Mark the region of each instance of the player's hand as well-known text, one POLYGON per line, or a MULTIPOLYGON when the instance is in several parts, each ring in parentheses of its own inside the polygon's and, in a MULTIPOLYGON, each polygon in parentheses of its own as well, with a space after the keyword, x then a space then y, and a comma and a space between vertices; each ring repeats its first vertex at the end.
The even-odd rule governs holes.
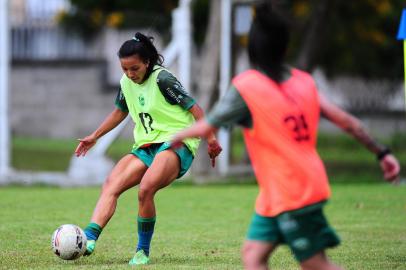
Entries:
POLYGON ((222 149, 222 147, 221 147, 216 139, 214 139, 209 141, 208 142, 208 154, 211 160, 211 163, 212 167, 215 167, 215 158, 221 153, 222 149))
POLYGON ((389 181, 390 182, 395 183, 400 180, 399 179, 400 167, 398 160, 391 154, 386 154, 380 161, 380 166, 383 172, 385 180, 389 181))
POLYGON ((176 135, 171 139, 170 143, 171 147, 171 148, 175 149, 180 148, 183 144, 182 138, 176 135))
POLYGON ((97 138, 91 135, 90 135, 78 140, 80 142, 75 151, 75 155, 78 157, 81 156, 85 156, 89 149, 95 145, 97 141, 97 138))

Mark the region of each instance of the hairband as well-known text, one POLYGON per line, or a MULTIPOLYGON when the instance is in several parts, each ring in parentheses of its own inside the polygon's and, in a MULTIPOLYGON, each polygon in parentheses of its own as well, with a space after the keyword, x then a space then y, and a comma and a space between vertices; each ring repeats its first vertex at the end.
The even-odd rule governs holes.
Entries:
POLYGON ((140 42, 139 38, 135 37, 133 37, 131 38, 137 42, 140 42))

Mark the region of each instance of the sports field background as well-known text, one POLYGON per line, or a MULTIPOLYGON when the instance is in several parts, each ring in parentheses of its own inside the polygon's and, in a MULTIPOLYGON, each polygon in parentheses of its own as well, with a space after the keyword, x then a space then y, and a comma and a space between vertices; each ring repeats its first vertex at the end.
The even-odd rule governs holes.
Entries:
MULTIPOLYGON (((71 262, 62 261, 52 254, 50 242, 53 231, 62 224, 71 223, 84 227, 88 222, 99 193, 99 187, 79 188, 61 188, 37 185, 33 187, 15 186, 0 187, 0 269, 128 269, 127 262, 133 254, 136 241, 137 188, 130 190, 120 198, 116 214, 100 238, 94 255, 71 262)), ((321 135, 319 139, 319 151, 326 162, 332 185, 333 196, 326 208, 326 215, 343 240, 342 245, 328 252, 332 259, 347 269, 366 270, 406 269, 406 185, 393 186, 382 181, 378 164, 372 155, 347 136, 332 136, 321 135)), ((241 179, 229 178, 226 184, 195 185, 188 179, 184 179, 159 192, 156 198, 158 212, 156 230, 152 244, 152 264, 140 269, 241 269, 240 250, 252 214, 257 188, 252 177, 241 185, 241 179)), ((20 169, 61 171, 65 169, 76 144, 75 140, 53 140, 13 138, 13 166, 20 169)), ((271 260, 271 268, 281 270, 298 269, 297 265, 286 248, 279 248, 271 260)), ((406 151, 403 147, 405 136, 397 135, 385 141, 392 146, 404 167, 406 158, 406 151)), ((109 155, 115 160, 128 151, 129 141, 117 141, 109 151, 109 155)), ((241 145, 236 144, 233 150, 234 159, 238 159, 242 152, 241 145)))
MULTIPOLYGON (((116 214, 100 238, 95 253, 90 257, 70 262, 63 261, 52 254, 50 243, 52 233, 60 224, 73 223, 82 227, 87 224, 99 192, 99 188, 85 188, 19 187, 14 186, 0 188, 0 269, 128 269, 127 262, 133 254, 136 238, 137 189, 130 190, 121 197, 116 214)), ((156 202, 158 211, 156 230, 152 244, 152 264, 141 269, 242 269, 240 261, 240 247, 245 235, 251 214, 257 187, 252 184, 236 184, 197 186, 184 183, 178 183, 159 192, 156 202)), ((395 187, 387 184, 344 184, 333 184, 333 196, 326 209, 326 214, 343 240, 343 244, 329 253, 333 260, 349 269, 369 269, 373 270, 406 269, 406 186, 395 187)), ((280 248, 271 261, 272 269, 297 269, 297 265, 286 248, 280 248)))
MULTIPOLYGON (((326 165, 331 181, 348 181, 381 182, 379 165, 376 160, 375 156, 372 154, 350 136, 343 134, 336 135, 326 134, 320 134, 318 137, 318 143, 317 148, 322 158, 326 165)), ((69 165, 70 160, 77 145, 77 140, 73 139, 49 139, 18 137, 14 137, 12 141, 12 167, 19 170, 44 171, 66 171, 69 165)), ((387 138, 378 138, 380 142, 384 143, 390 146, 403 167, 406 167, 406 133, 399 133, 387 138)), ((112 144, 107 153, 113 160, 117 161, 125 154, 131 151, 133 141, 120 139, 112 144)), ((240 130, 234 130, 232 138, 231 162, 239 162, 243 159, 244 153, 244 145, 240 130)))

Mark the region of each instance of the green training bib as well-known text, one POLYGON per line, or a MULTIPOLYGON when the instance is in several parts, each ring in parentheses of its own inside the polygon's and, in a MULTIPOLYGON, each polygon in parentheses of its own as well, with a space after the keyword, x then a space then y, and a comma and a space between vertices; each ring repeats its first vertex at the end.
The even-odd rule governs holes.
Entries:
MULTIPOLYGON (((170 141, 174 134, 181 130, 190 126, 195 122, 193 115, 176 104, 172 105, 167 102, 161 92, 157 83, 157 77, 160 71, 165 69, 156 65, 153 71, 147 80, 140 84, 134 83, 124 74, 120 80, 121 88, 125 98, 129 112, 135 124, 134 131, 134 144, 133 149, 137 149, 141 146, 147 144, 165 142, 170 141)), ((194 156, 201 140, 199 138, 190 138, 183 141, 194 156)))

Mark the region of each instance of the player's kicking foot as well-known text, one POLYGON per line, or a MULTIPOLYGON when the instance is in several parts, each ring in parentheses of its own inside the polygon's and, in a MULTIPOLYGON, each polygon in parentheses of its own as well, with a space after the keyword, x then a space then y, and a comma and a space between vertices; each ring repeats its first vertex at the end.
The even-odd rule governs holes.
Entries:
POLYGON ((91 255, 94 251, 96 243, 96 241, 94 240, 88 240, 87 243, 86 250, 83 256, 87 256, 91 255))
POLYGON ((133 266, 134 265, 144 265, 149 263, 149 257, 145 254, 144 250, 141 250, 137 251, 133 258, 129 261, 129 265, 133 266))

